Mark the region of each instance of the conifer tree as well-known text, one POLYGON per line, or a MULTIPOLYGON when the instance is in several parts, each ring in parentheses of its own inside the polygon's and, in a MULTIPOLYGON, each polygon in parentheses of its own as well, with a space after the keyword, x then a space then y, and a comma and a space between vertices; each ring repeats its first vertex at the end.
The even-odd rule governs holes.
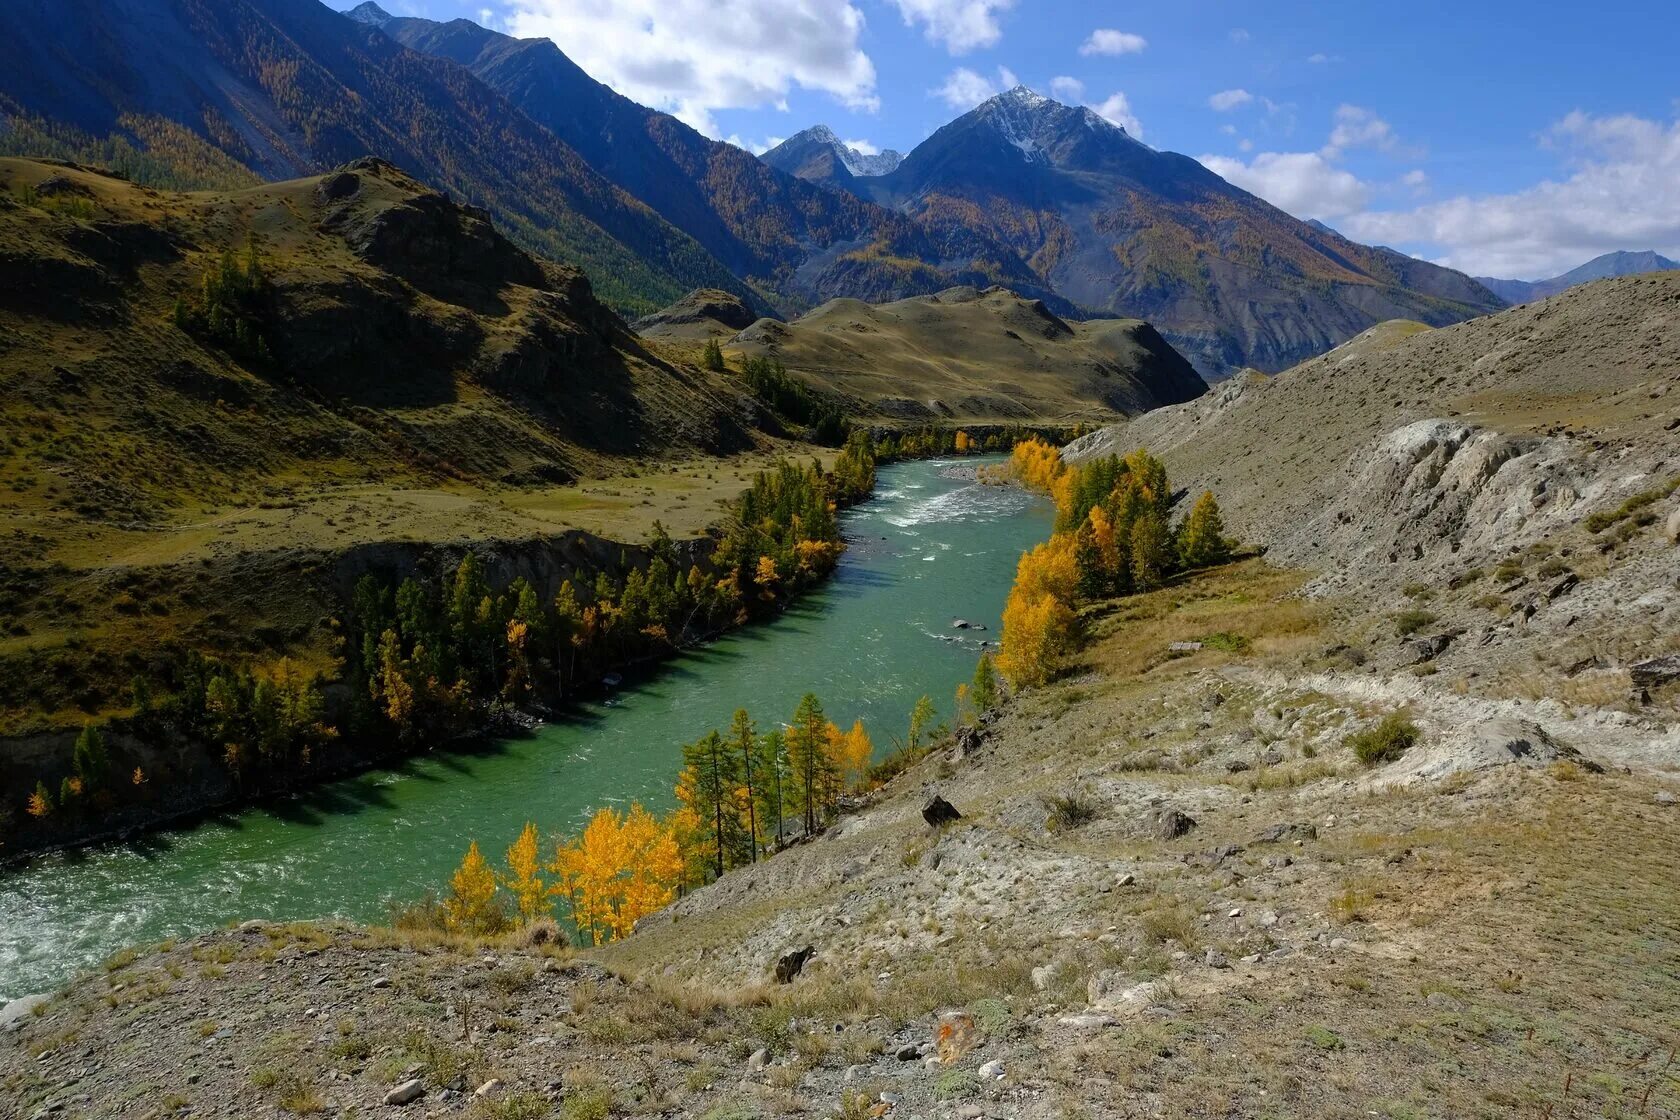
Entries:
POLYGON ((526 924, 550 912, 551 908, 549 888, 540 875, 542 868, 537 829, 535 823, 527 822, 519 837, 508 849, 506 855, 509 872, 503 881, 514 897, 521 918, 526 924))
POLYGON ((785 736, 779 728, 774 728, 760 738, 759 744, 757 821, 766 839, 773 833, 777 847, 784 841, 785 811, 791 769, 785 736))
POLYGON ((1224 531, 1220 509, 1211 491, 1204 491, 1187 516, 1179 536, 1179 558, 1184 567, 1195 568, 1221 563, 1228 557, 1228 545, 1223 535, 1224 531))
POLYGON ((976 711, 983 715, 996 707, 999 700, 995 669, 989 652, 982 652, 978 661, 971 684, 969 698, 976 711))
POLYGON ((835 778, 833 765, 827 749, 827 731, 828 723, 819 700, 813 693, 807 693, 801 700, 795 712, 787 734, 787 749, 793 780, 794 803, 801 811, 807 835, 814 835, 823 813, 825 793, 832 788, 835 778))
POLYGON ((757 817, 759 794, 758 785, 762 784, 759 762, 759 742, 749 713, 744 708, 735 710, 730 729, 729 747, 735 756, 744 795, 741 806, 745 811, 747 819, 748 862, 756 862, 759 834, 757 817))
POLYGON ((740 850, 739 821, 735 797, 738 786, 737 759, 715 730, 698 740, 684 747, 685 781, 691 809, 707 830, 708 845, 713 851, 713 871, 720 878, 731 864, 730 853, 740 850))
POLYGON ((723 372, 725 368, 724 357, 719 344, 715 337, 707 340, 703 351, 702 364, 705 369, 714 372, 723 372))
POLYGON ((443 903, 446 924, 452 930, 475 934, 498 933, 505 924, 505 916, 496 900, 496 879, 475 841, 470 845, 462 863, 451 879, 450 891, 443 903))

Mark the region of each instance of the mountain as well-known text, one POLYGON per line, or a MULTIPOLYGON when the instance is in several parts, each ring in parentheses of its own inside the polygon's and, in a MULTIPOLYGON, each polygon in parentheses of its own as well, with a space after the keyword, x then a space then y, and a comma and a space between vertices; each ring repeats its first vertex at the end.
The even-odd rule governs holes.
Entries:
POLYGON ((1590 281, 1622 276, 1680 269, 1680 263, 1652 251, 1617 251, 1601 255, 1568 272, 1556 277, 1535 281, 1510 280, 1478 276, 1477 281, 1511 304, 1522 303, 1545 298, 1590 281))
POLYGON ((711 338, 727 338, 752 325, 758 318, 748 305, 730 293, 712 289, 699 289, 655 313, 637 320, 633 325, 638 334, 645 338, 703 340, 711 338))
MULTIPOLYGON (((390 15, 369 0, 349 15, 414 50, 462 65, 582 156, 592 168, 689 235, 751 286, 754 299, 791 314, 839 294, 884 301, 961 283, 1004 284, 1072 311, 1022 261, 995 241, 963 229, 936 238, 912 220, 843 192, 827 190, 766 164, 738 147, 709 139, 669 115, 639 105, 588 76, 549 39, 515 39, 462 19, 445 22, 390 15)), ((858 166, 886 166, 881 157, 852 155, 858 166)))
POLYGON ((0 408, 0 483, 6 487, 0 542, 0 726, 120 705, 135 664, 162 643, 288 656, 325 665, 332 637, 315 622, 332 611, 318 579, 355 550, 419 548, 415 542, 554 539, 580 524, 561 484, 635 469, 635 462, 734 453, 759 441, 738 419, 750 406, 726 382, 654 357, 595 296, 583 272, 532 256, 499 234, 485 212, 456 204, 386 162, 366 158, 324 175, 230 191, 174 193, 64 164, 4 158, 0 166, 0 408), (254 246, 263 282, 252 295, 205 299, 206 280, 243 267, 247 244, 254 246))
POLYGON ((824 394, 845 399, 851 412, 893 423, 939 423, 1102 422, 1198 397, 1207 387, 1188 362, 1148 324, 1135 320, 1099 319, 1069 323, 1043 304, 1000 288, 978 291, 971 286, 879 305, 837 298, 788 323, 762 319, 725 344, 726 351, 773 357, 824 394))
POLYGON ((1053 290, 1090 313, 1144 318, 1154 324, 1207 375, 1219 376, 1246 365, 1274 371, 1318 354, 1382 320, 1405 317, 1440 326, 1502 307, 1499 297, 1461 274, 1386 249, 1363 246, 1301 221, 1226 182, 1191 158, 1150 148, 1087 108, 1069 107, 1020 87, 989 100, 937 131, 885 176, 839 180, 850 190, 915 218, 937 236, 960 230, 998 240, 1018 253, 1053 290))
POLYGON ((383 32, 308 0, 18 0, 0 14, 0 154, 51 155, 119 166, 152 186, 232 186, 318 173, 367 154, 382 157, 423 181, 485 207, 508 234, 527 248, 584 266, 608 302, 625 311, 647 312, 698 286, 723 287, 748 296, 746 285, 702 246, 597 172, 578 152, 462 67, 446 59, 406 49, 383 32))
POLYGON ((801 131, 763 154, 760 158, 769 165, 808 181, 822 183, 884 175, 897 168, 904 158, 901 153, 890 149, 868 155, 844 143, 826 126, 819 125, 801 131))

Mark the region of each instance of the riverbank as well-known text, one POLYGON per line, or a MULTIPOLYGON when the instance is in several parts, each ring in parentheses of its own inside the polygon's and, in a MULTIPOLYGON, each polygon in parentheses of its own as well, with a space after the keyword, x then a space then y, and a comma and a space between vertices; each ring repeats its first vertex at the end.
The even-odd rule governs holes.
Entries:
POLYGON ((1680 879, 1671 874, 1672 778, 1641 763, 1638 728, 1582 737, 1578 762, 1551 753, 1573 722, 1542 703, 1491 704, 1406 675, 1375 677, 1323 651, 1367 643, 1355 605, 1296 598, 1303 578, 1250 560, 1091 609, 1093 641, 1057 681, 1012 700, 965 750, 948 741, 814 842, 729 874, 609 949, 579 954, 509 938, 486 943, 333 925, 260 925, 202 934, 111 958, 0 1036, 0 1098, 25 1117, 40 1109, 133 1120, 166 1106, 199 1114, 379 1110, 393 1091, 419 1094, 403 1116, 753 1116, 879 1114, 953 1120, 973 1116, 1284 1115, 1675 1112, 1660 1026, 1680 1013, 1680 985, 1669 966, 1680 937, 1680 879), (1405 689, 1430 769, 1360 763, 1345 739, 1381 719, 1377 687, 1405 689), (1514 718, 1534 721, 1543 749, 1501 761, 1470 746, 1481 729, 1514 718), (1170 642, 1214 631, 1246 642, 1169 657, 1170 642), (791 984, 774 982, 777 958, 809 944, 815 953, 791 984), (935 791, 963 816, 932 830, 920 812, 935 791), (146 1047, 131 1044, 137 1016, 152 1027, 146 1047))
POLYGON ((446 883, 471 839, 496 860, 528 819, 547 833, 575 832, 599 806, 639 800, 657 812, 670 805, 682 744, 728 722, 743 701, 762 719, 788 718, 803 692, 816 691, 832 719, 846 726, 862 718, 882 752, 903 732, 910 710, 924 693, 949 715, 953 688, 972 676, 980 639, 993 637, 1017 558, 1051 531, 1048 504, 1012 488, 973 487, 937 477, 945 462, 898 463, 881 469, 875 498, 841 515, 848 547, 833 578, 774 620, 728 634, 702 648, 688 650, 645 677, 632 676, 613 695, 582 703, 520 738, 468 744, 465 750, 425 754, 244 811, 213 816, 195 828, 148 834, 134 842, 39 858, 0 879, 0 996, 42 989, 127 944, 185 934, 252 917, 291 920, 334 914, 361 921, 382 921, 387 897, 407 902, 446 883), (986 633, 952 632, 952 615, 989 625, 986 633))

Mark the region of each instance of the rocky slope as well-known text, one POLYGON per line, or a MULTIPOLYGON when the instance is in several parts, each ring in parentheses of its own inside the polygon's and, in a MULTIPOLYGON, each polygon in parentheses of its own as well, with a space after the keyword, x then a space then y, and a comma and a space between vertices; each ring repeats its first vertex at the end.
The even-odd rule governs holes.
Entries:
POLYGON ((756 322, 759 317, 750 306, 730 293, 712 289, 697 289, 672 304, 636 321, 633 325, 637 333, 645 338, 699 339, 731 337, 756 322))
POLYGON ((765 163, 807 181, 840 187, 851 179, 889 174, 904 160, 902 153, 890 149, 867 155, 847 145, 825 126, 818 125, 801 131, 767 151, 760 157, 765 163))
POLYGON ((789 323, 762 319, 725 344, 734 353, 772 356, 815 387, 848 400, 859 413, 899 422, 1100 422, 1114 414, 1131 414, 1196 397, 1207 388, 1191 366, 1148 324, 1133 320, 1063 321, 1041 302, 1000 289, 954 288, 932 295, 872 306, 857 300, 834 300, 789 323))

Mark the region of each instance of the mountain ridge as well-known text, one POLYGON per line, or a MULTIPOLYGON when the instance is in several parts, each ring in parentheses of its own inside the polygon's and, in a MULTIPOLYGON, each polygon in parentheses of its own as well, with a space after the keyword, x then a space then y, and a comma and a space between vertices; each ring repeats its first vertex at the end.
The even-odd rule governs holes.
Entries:
POLYGON ((1476 280, 1512 304, 1528 302, 1558 294, 1572 287, 1595 280, 1652 272, 1680 269, 1680 263, 1663 256, 1652 250, 1638 251, 1616 250, 1596 257, 1573 269, 1554 277, 1532 281, 1513 280, 1479 276, 1476 280))

